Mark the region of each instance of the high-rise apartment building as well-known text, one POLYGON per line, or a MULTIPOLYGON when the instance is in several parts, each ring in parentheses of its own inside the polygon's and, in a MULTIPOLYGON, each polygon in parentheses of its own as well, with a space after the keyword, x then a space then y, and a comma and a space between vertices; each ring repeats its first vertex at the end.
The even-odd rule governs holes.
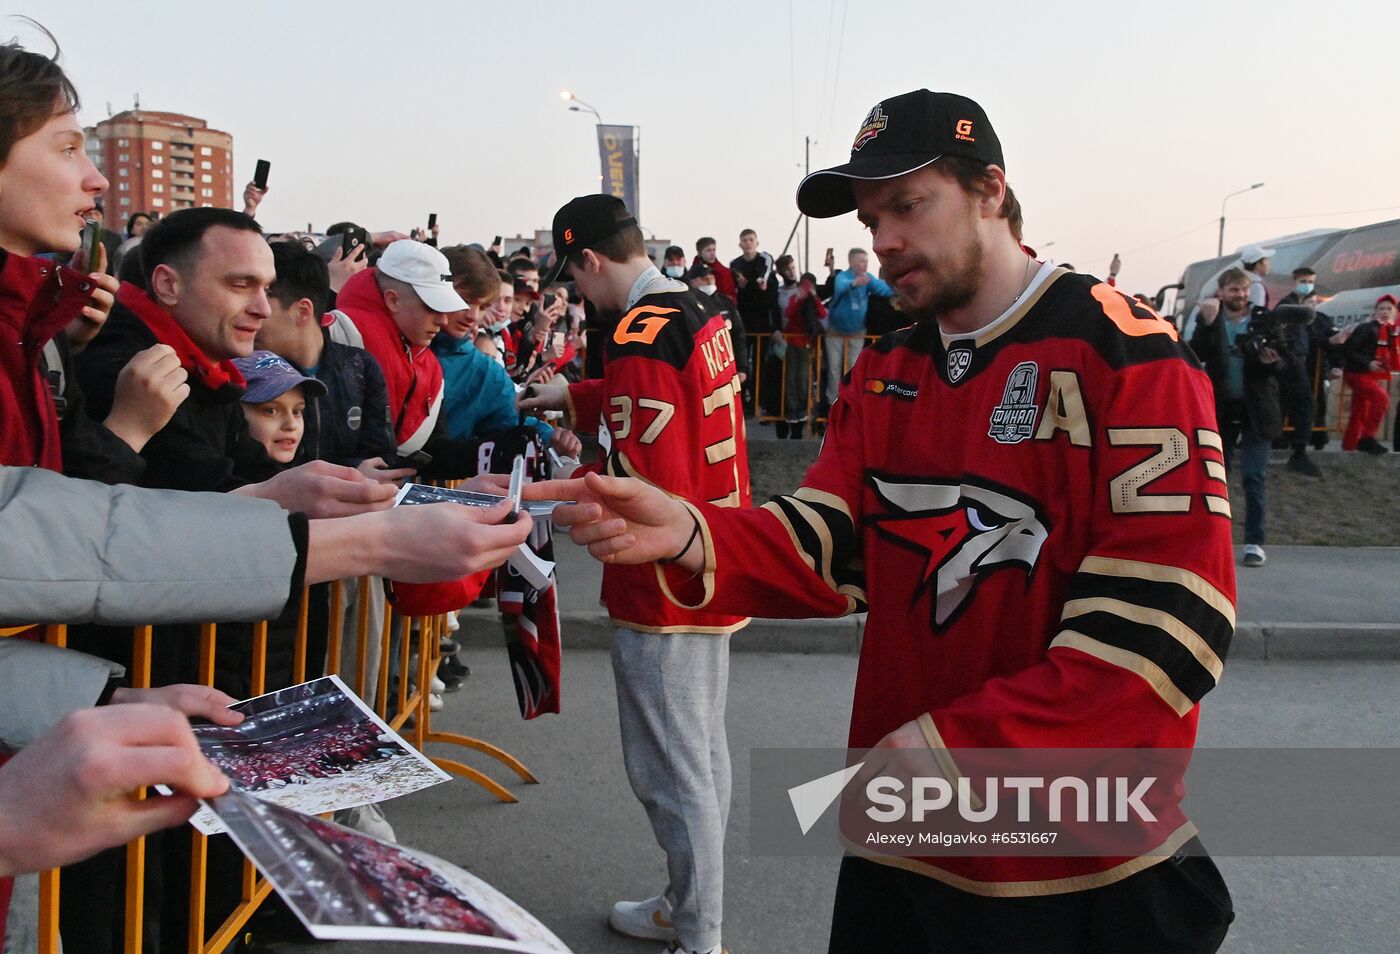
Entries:
POLYGON ((175 210, 200 206, 233 207, 232 137, 228 133, 209 128, 205 120, 179 114, 133 108, 113 116, 88 129, 88 154, 111 184, 103 200, 105 210, 104 227, 114 230, 123 228, 129 216, 138 210, 163 215, 175 210))

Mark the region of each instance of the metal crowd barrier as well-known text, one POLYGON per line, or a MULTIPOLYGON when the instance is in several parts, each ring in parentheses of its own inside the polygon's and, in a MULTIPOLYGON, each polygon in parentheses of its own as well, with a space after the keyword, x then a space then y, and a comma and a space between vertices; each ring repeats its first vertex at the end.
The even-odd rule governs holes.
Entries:
POLYGON ((775 359, 769 354, 778 333, 749 333, 747 339, 752 350, 750 363, 752 392, 755 396, 753 417, 761 421, 783 421, 792 416, 788 412, 790 391, 795 383, 799 391, 795 396, 794 410, 801 409, 801 419, 809 423, 824 423, 828 419, 822 409, 827 380, 827 361, 830 356, 841 362, 842 375, 853 363, 860 350, 854 347, 854 340, 862 340, 862 350, 878 340, 878 335, 841 338, 839 353, 833 353, 829 348, 827 335, 809 337, 809 345, 801 349, 788 345, 781 359, 775 359), (778 378, 776 406, 769 406, 766 402, 774 399, 772 377, 775 373, 778 378), (800 392, 805 380, 805 394, 800 392), (799 362, 806 362, 803 369, 799 362))
MULTIPOLYGON (((400 617, 386 603, 382 630, 378 635, 380 651, 373 706, 377 714, 421 750, 429 743, 446 743, 485 753, 511 769, 525 783, 538 781, 520 761, 489 742, 463 735, 432 730, 428 688, 440 660, 439 636, 447 632, 446 616, 400 617), (398 652, 398 678, 390 685, 390 653, 398 652), (409 672, 415 642, 417 661, 415 673, 409 672), (395 702, 393 716, 388 715, 390 698, 395 702), (401 637, 395 645, 396 627, 401 637)), ((242 859, 241 899, 232 914, 211 930, 206 917, 208 837, 191 828, 193 843, 190 885, 188 950, 193 954, 215 954, 230 944, 273 890, 247 858, 242 859)), ((141 954, 143 941, 146 840, 143 836, 126 846, 124 945, 125 954, 141 954)), ((39 954, 59 953, 60 870, 54 869, 40 874, 39 954)), ((377 579, 360 578, 355 679, 345 681, 366 702, 370 587, 382 585, 377 579)), ((330 583, 330 610, 325 673, 341 675, 345 600, 344 581, 330 583)), ((153 626, 134 627, 132 663, 127 672, 132 688, 150 688, 151 680, 153 626)), ((309 587, 302 594, 293 646, 291 685, 304 682, 307 673, 308 617, 311 595, 309 587)), ((253 624, 251 693, 258 696, 267 690, 268 621, 253 624)), ((428 754, 434 763, 447 771, 470 779, 504 802, 518 801, 510 791, 482 772, 459 761, 428 754)), ((199 627, 198 683, 213 686, 218 626, 208 622, 199 627)), ((46 626, 45 641, 58 647, 67 645, 66 626, 46 626)))

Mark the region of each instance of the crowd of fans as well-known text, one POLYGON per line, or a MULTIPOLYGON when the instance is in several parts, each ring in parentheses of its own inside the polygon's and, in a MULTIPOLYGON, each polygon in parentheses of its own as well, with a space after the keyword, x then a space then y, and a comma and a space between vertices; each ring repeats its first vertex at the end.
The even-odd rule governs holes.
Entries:
POLYGON ((309 727, 295 739, 266 742, 245 739, 227 740, 205 745, 206 754, 240 787, 252 790, 285 787, 292 784, 303 784, 352 771, 365 764, 390 759, 401 753, 397 746, 381 741, 379 727, 369 719, 351 724, 309 727))
POLYGON ((367 915, 371 923, 387 927, 458 932, 513 940, 514 936, 477 908, 464 893, 433 869, 390 847, 354 837, 342 829, 311 821, 312 829, 322 843, 344 859, 357 878, 352 894, 346 893, 344 914, 354 916, 367 915), (352 910, 351 897, 362 896, 373 907, 367 911, 352 910))

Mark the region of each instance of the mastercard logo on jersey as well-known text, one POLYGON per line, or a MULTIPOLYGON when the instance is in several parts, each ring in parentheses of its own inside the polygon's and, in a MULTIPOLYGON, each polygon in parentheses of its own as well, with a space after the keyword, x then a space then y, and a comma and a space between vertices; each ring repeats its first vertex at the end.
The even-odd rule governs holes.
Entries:
POLYGON ((866 389, 869 393, 911 401, 917 398, 919 390, 917 386, 909 383, 890 380, 871 379, 866 382, 866 389))

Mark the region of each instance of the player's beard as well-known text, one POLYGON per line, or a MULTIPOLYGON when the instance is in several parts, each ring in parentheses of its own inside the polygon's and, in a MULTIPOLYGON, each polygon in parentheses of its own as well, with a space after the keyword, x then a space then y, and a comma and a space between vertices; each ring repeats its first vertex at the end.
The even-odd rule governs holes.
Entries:
POLYGON ((984 248, 979 232, 970 223, 963 243, 937 261, 924 256, 899 257, 897 270, 902 273, 917 268, 924 272, 927 284, 911 294, 903 290, 898 290, 897 299, 901 311, 915 321, 931 321, 941 315, 964 307, 972 301, 980 285, 984 248))

